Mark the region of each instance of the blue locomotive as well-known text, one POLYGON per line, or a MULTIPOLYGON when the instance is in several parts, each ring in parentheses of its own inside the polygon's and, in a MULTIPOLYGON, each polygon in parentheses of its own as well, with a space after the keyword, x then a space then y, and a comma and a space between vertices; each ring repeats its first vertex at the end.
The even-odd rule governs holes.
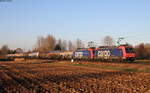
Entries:
POLYGON ((103 47, 100 47, 96 49, 81 49, 74 51, 73 56, 73 58, 78 59, 85 59, 100 60, 105 60, 110 61, 114 60, 123 61, 125 60, 130 61, 134 61, 135 57, 136 57, 133 47, 128 45, 120 45, 122 46, 114 47, 105 47, 107 46, 103 47))

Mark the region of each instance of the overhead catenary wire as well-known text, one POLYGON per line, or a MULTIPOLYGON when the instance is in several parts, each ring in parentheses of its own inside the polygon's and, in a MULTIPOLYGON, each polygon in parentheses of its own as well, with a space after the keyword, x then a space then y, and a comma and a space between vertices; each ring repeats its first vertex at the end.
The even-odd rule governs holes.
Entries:
MULTIPOLYGON (((149 38, 150 40, 149 36, 150 34, 146 33, 148 34, 145 33, 141 33, 143 34, 137 34, 126 36, 120 36, 113 38, 115 43, 116 44, 118 40, 118 38, 121 38, 123 40, 119 42, 123 42, 124 41, 126 43, 130 43, 125 41, 128 41, 128 39, 132 40, 136 39, 137 41, 141 41, 139 40, 143 38, 148 40, 149 38)), ((94 43, 96 47, 101 45, 101 43, 95 42, 94 43)), ((144 42, 144 41, 143 40, 143 42, 144 42)))

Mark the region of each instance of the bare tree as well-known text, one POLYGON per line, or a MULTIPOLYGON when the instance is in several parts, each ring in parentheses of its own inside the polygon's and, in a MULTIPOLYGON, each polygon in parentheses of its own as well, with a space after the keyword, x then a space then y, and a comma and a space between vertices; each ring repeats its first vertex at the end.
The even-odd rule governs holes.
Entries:
POLYGON ((62 49, 62 40, 60 39, 59 38, 58 43, 62 49))
POLYGON ((45 40, 43 36, 41 36, 37 38, 37 42, 36 49, 38 51, 44 51, 44 44, 45 40))
POLYGON ((76 42, 76 46, 77 50, 79 48, 84 48, 84 46, 83 42, 79 39, 77 39, 76 42))
POLYGON ((43 36, 39 37, 38 36, 37 43, 37 47, 36 45, 37 48, 36 49, 41 52, 51 51, 54 50, 55 46, 55 41, 56 43, 55 37, 51 35, 48 35, 48 36, 44 38, 43 36))
POLYGON ((70 51, 74 50, 74 47, 72 42, 70 41, 68 41, 68 50, 70 51))
POLYGON ((3 55, 8 54, 10 50, 8 46, 9 45, 3 45, 1 48, 1 54, 3 55))
POLYGON ((46 44, 45 43, 46 47, 46 50, 49 51, 54 50, 55 45, 56 41, 54 36, 50 35, 49 34, 46 38, 45 42, 46 44))
POLYGON ((113 46, 114 44, 113 38, 110 36, 105 36, 103 40, 104 45, 107 46, 113 46))
POLYGON ((135 47, 136 56, 139 58, 144 59, 150 59, 150 44, 146 44, 142 43, 136 46, 135 47))
POLYGON ((16 53, 23 53, 23 49, 19 48, 18 48, 14 50, 16 53))
POLYGON ((58 50, 61 51, 62 50, 60 45, 58 44, 57 43, 54 50, 58 50))
POLYGON ((67 42, 68 41, 64 40, 62 42, 62 50, 65 51, 67 50, 67 42))
POLYGON ((70 41, 63 40, 59 39, 57 42, 56 47, 55 45, 55 50, 59 50, 66 51, 67 50, 72 51, 74 47, 73 43, 70 41))
POLYGON ((55 47, 55 50, 57 50, 61 51, 62 49, 62 40, 60 39, 56 41, 58 42, 57 43, 55 47))
POLYGON ((146 58, 150 59, 150 44, 145 44, 146 56, 146 58))

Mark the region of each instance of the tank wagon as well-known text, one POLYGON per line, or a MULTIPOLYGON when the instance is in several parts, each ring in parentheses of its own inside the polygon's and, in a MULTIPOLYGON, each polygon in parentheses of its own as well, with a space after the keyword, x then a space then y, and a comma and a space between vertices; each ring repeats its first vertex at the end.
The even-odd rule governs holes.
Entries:
POLYGON ((33 53, 29 53, 28 56, 29 57, 39 57, 39 52, 31 52, 33 53))
POLYGON ((17 53, 15 54, 7 54, 6 57, 13 57, 11 58, 16 57, 25 57, 26 55, 22 53, 17 53))
POLYGON ((47 58, 56 59, 60 60, 59 59, 63 60, 64 58, 64 60, 67 59, 71 59, 72 57, 73 52, 65 51, 49 51, 46 55, 47 58))

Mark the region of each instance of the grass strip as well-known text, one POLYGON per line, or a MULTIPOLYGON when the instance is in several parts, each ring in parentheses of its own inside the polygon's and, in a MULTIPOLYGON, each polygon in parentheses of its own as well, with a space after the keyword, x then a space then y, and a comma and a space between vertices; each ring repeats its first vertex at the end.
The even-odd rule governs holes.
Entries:
POLYGON ((69 64, 73 66, 78 66, 91 67, 103 69, 115 70, 129 72, 141 72, 150 73, 150 69, 146 68, 148 69, 144 69, 132 68, 127 68, 121 67, 107 66, 102 65, 90 64, 82 64, 78 63, 80 64, 69 64))

